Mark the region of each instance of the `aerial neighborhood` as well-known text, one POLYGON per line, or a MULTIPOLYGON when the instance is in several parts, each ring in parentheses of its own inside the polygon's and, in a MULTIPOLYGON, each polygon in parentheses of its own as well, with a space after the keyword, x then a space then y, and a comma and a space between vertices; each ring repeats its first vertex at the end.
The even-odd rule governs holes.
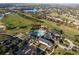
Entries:
POLYGON ((20 4, 14 3, 16 4, 0 4, 0 55, 76 55, 74 54, 78 55, 79 53, 79 16, 78 18, 79 14, 79 7, 77 9, 77 6, 79 5, 70 6, 69 4, 69 6, 56 4, 20 4), (75 6, 76 6, 75 8, 74 6, 75 6))

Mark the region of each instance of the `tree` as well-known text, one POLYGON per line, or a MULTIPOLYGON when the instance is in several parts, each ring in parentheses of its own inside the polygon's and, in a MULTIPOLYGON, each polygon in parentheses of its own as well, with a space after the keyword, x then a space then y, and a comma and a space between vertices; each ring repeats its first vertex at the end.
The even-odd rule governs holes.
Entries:
POLYGON ((8 50, 4 45, 0 45, 0 54, 3 54, 8 50))

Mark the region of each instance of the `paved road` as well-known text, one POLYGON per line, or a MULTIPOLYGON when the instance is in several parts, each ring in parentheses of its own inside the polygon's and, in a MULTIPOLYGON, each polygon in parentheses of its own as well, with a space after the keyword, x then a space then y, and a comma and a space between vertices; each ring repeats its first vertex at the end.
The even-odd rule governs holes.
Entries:
POLYGON ((73 42, 68 39, 64 39, 68 42, 69 42, 70 45, 69 45, 68 49, 72 49, 75 45, 72 43, 73 42))
POLYGON ((55 43, 60 47, 60 48, 68 50, 72 49, 75 45, 72 43, 73 42, 66 38, 63 40, 67 40, 65 41, 69 42, 69 46, 67 47, 63 45, 62 45, 58 42, 55 43))
POLYGON ((59 47, 63 49, 67 49, 67 47, 60 44, 61 43, 55 42, 59 47))

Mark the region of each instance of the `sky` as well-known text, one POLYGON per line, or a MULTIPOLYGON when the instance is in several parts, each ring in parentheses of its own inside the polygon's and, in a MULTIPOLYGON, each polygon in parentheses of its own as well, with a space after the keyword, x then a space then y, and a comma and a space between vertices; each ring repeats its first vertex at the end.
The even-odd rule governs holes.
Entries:
POLYGON ((0 0, 0 3, 79 3, 79 0, 0 0))

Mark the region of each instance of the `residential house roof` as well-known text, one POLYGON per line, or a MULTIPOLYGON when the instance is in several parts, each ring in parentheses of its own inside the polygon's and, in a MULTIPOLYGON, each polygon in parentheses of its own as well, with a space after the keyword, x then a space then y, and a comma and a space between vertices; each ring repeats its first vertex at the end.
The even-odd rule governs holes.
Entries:
POLYGON ((53 46, 53 43, 52 43, 48 40, 47 39, 39 38, 38 41, 43 44, 50 48, 51 47, 53 46))

